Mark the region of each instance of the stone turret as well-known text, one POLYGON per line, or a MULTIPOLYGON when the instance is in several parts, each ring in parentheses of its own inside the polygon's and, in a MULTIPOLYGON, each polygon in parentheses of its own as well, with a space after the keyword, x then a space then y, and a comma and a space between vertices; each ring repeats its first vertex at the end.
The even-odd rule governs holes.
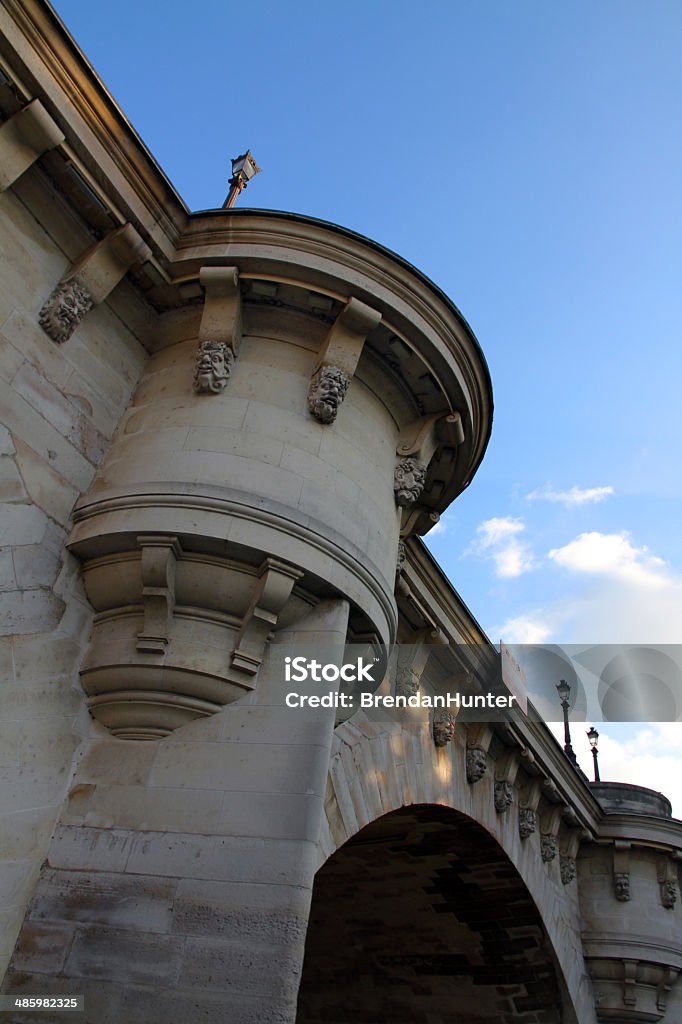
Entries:
POLYGON ((472 477, 485 449, 491 422, 490 383, 480 348, 456 308, 414 268, 375 244, 348 231, 300 216, 250 210, 194 216, 179 242, 171 268, 172 282, 153 296, 164 308, 147 368, 93 484, 76 508, 69 548, 82 561, 87 594, 97 614, 81 676, 92 714, 118 737, 151 738, 213 712, 252 689, 269 637, 285 624, 288 628, 321 600, 337 596, 349 601, 351 635, 394 641, 398 614, 393 593, 399 540, 427 530, 472 477))

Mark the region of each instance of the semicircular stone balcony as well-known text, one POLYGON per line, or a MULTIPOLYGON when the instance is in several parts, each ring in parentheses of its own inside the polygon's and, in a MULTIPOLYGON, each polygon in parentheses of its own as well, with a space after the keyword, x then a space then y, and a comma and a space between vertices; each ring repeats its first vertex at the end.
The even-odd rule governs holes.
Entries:
POLYGON ((425 533, 471 480, 483 456, 491 429, 492 399, 488 370, 475 336, 453 303, 419 271, 391 252, 352 232, 302 215, 235 209, 191 215, 165 270, 167 277, 147 294, 159 312, 149 363, 91 488, 77 505, 69 548, 82 560, 88 596, 96 611, 92 640, 81 673, 93 715, 120 737, 159 737, 194 717, 209 714, 252 689, 268 640, 326 598, 343 596, 350 604, 350 636, 387 644, 395 638, 397 615, 393 585, 400 538, 425 533))

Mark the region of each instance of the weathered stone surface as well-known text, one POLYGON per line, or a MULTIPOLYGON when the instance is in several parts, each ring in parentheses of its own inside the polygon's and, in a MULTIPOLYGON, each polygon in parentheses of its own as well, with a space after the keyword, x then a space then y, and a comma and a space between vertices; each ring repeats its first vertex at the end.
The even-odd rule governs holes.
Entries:
POLYGON ((168 984, 176 979, 182 959, 184 942, 171 936, 97 926, 87 928, 80 926, 75 929, 73 941, 63 972, 71 978, 102 979, 127 984, 168 984))

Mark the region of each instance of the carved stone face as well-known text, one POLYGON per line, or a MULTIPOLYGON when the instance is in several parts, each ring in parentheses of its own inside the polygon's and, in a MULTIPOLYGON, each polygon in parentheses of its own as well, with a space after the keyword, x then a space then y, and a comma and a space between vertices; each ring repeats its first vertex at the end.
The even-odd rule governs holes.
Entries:
POLYGON ((434 742, 437 747, 443 747, 454 738, 455 730, 455 718, 449 711, 442 709, 438 709, 434 712, 433 729, 433 734, 434 742))
POLYGON ((504 780, 495 782, 494 791, 494 804, 498 813, 504 813, 513 802, 513 786, 507 781, 504 780))
POLYGON ((614 889, 616 898, 620 901, 628 901, 630 898, 630 878, 628 873, 618 872, 614 874, 614 889))
POLYGON ((416 695, 419 692, 420 678, 416 672, 408 666, 397 666, 396 673, 396 694, 408 697, 416 695))
POLYGON ((338 367, 330 366, 323 366, 315 373, 311 381, 308 393, 308 406, 310 412, 319 422, 327 424, 334 421, 348 389, 350 382, 348 375, 338 367))
POLYGON ((74 278, 58 285, 43 306, 39 315, 39 322, 43 328, 54 341, 61 343, 69 339, 76 328, 87 313, 93 306, 93 299, 89 292, 77 279, 74 278))
POLYGON ((573 857, 565 856, 560 856, 560 872, 562 883, 566 886, 576 878, 576 862, 573 857))
POLYGON ((486 753, 481 747, 469 747, 466 753, 466 772, 468 782, 473 784, 481 779, 485 773, 487 768, 487 760, 486 753))
POLYGON ((537 830, 537 816, 535 811, 531 808, 519 808, 519 834, 522 839, 526 839, 537 830))
POLYGON ((558 841, 557 837, 550 834, 543 834, 541 837, 541 854, 543 862, 550 862, 556 857, 558 850, 558 841))
POLYGON ((661 884, 661 898, 663 906, 669 909, 674 908, 678 896, 677 883, 673 880, 667 880, 661 884))
POLYGON ((418 499, 422 492, 425 484, 427 467, 413 458, 407 457, 399 460, 396 466, 394 477, 394 488, 396 504, 400 507, 407 507, 411 505, 418 499))
POLYGON ((194 390, 198 392, 210 392, 217 393, 225 388, 229 380, 234 357, 226 343, 208 341, 201 344, 197 354, 194 377, 194 390))

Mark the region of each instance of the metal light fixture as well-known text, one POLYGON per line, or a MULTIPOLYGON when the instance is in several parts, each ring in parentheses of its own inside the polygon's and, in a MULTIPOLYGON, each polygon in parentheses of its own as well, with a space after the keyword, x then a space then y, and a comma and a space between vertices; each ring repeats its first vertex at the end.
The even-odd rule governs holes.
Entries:
POLYGON ((587 731, 587 735, 592 751, 594 770, 594 781, 599 783, 600 777, 598 763, 598 744, 599 734, 595 727, 593 726, 587 731))
POLYGON ((577 758, 572 748, 571 741, 568 714, 570 703, 571 686, 564 680, 560 680, 556 687, 560 700, 563 712, 564 730, 564 750, 571 763, 578 767, 577 758))
POLYGON ((263 169, 258 167, 255 160, 251 154, 251 150, 247 150, 247 152, 235 158, 231 161, 232 165, 232 176, 229 181, 230 190, 226 199, 223 205, 223 209, 228 209, 232 207, 241 191, 247 187, 248 182, 263 169))

